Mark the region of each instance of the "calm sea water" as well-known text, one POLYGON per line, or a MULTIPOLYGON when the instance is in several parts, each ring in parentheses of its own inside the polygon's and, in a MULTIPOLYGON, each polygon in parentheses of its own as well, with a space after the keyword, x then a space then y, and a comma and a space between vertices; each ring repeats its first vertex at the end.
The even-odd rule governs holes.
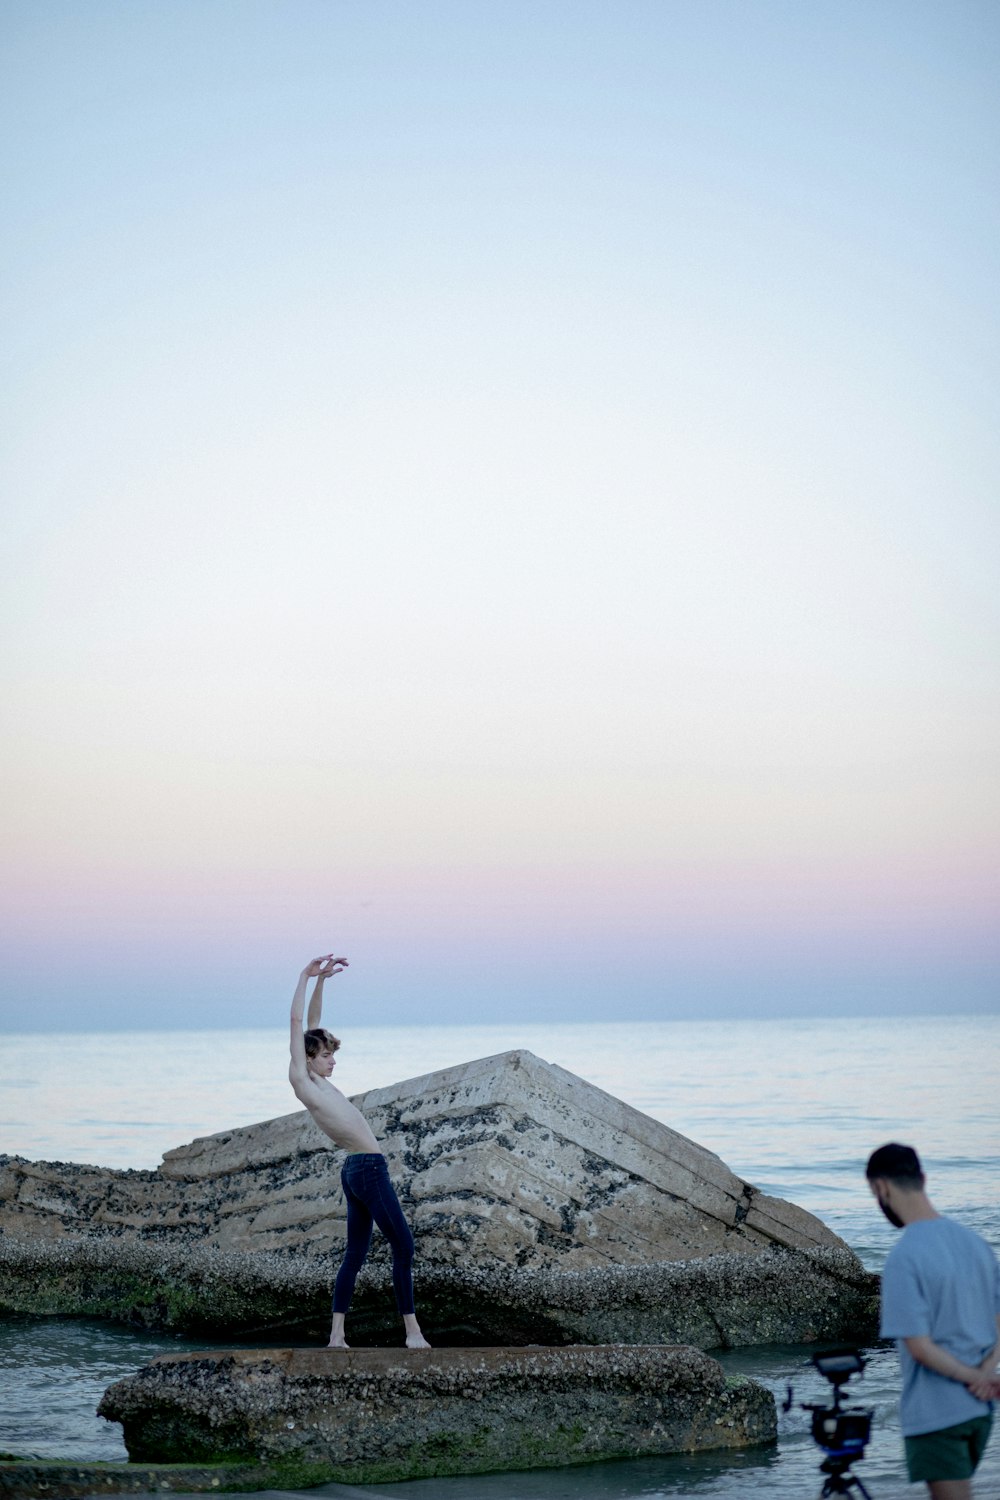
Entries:
MULTIPOLYGON (((912 1142, 922 1152, 936 1206, 968 1223, 1000 1250, 1000 1125, 997 1102, 1000 1017, 630 1023, 497 1027, 346 1028, 337 1081, 349 1094, 518 1046, 558 1063, 717 1152, 732 1169, 766 1191, 793 1200, 822 1218, 878 1270, 895 1234, 874 1208, 862 1175, 867 1152, 890 1138, 912 1142)), ((201 1135, 289 1112, 296 1105, 286 1081, 287 1033, 282 1029, 242 1032, 178 1032, 79 1035, 64 1040, 55 1069, 42 1036, 0 1036, 0 1140, 3 1150, 28 1157, 126 1167, 154 1167, 165 1150, 201 1135)), ((163 1351, 198 1345, 82 1320, 0 1321, 0 1450, 49 1457, 123 1459, 120 1429, 93 1415, 104 1386, 163 1351)), ((731 1500, 751 1494, 791 1498, 820 1493, 819 1453, 809 1438, 805 1412, 782 1414, 777 1447, 741 1455, 620 1462, 556 1471, 368 1487, 327 1486, 317 1494, 435 1500, 629 1500, 695 1496, 731 1500)), ((894 1350, 877 1346, 849 1394, 876 1409, 873 1441, 858 1471, 877 1500, 916 1494, 904 1481, 895 1411, 899 1390, 894 1350)), ((755 1375, 782 1396, 792 1379, 797 1401, 826 1399, 830 1388, 807 1367, 805 1349, 774 1347, 725 1355, 726 1368, 755 1375)), ((1000 1436, 996 1437, 976 1483, 981 1500, 1000 1500, 1000 1436)))

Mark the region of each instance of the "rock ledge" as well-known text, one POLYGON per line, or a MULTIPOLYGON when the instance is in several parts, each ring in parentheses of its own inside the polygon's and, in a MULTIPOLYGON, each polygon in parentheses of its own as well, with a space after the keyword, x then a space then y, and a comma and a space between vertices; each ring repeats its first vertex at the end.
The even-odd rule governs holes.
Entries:
POLYGON ((752 1380, 727 1380, 716 1360, 686 1346, 450 1349, 421 1351, 293 1349, 234 1350, 163 1357, 109 1388, 98 1411, 121 1425, 132 1462, 261 1463, 272 1486, 288 1488, 329 1482, 360 1483, 557 1466, 607 1459, 747 1446, 773 1441, 777 1425, 772 1395, 752 1380))
MULTIPOLYGON (((750 1256, 739 1253, 615 1268, 520 1270, 496 1266, 420 1267, 416 1281, 422 1323, 433 1343, 454 1345, 681 1343, 709 1349, 777 1342, 865 1340, 877 1334, 878 1281, 849 1250, 818 1249, 806 1251, 777 1250, 750 1256)), ((0 1314, 97 1316, 132 1324, 201 1334, 221 1332, 273 1342, 274 1330, 325 1343, 336 1258, 223 1251, 207 1245, 167 1246, 101 1237, 37 1242, 0 1236, 0 1314)), ((349 1337, 368 1346, 400 1343, 388 1267, 374 1266, 362 1271, 349 1320, 349 1337)))

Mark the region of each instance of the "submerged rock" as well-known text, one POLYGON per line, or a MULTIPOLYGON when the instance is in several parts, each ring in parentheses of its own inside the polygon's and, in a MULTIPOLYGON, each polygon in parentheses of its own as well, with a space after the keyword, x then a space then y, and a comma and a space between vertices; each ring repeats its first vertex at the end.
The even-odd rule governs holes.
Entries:
POLYGON ((361 1483, 544 1467, 598 1460, 744 1446, 773 1441, 777 1427, 773 1396, 750 1379, 727 1380, 717 1363, 693 1348, 612 1347, 456 1349, 405 1351, 270 1349, 166 1356, 107 1389, 99 1413, 121 1423, 132 1462, 238 1462, 252 1457, 262 1468, 262 1483, 285 1488, 333 1482, 361 1483))
POLYGON ((251 1460, 238 1465, 198 1465, 192 1464, 148 1465, 50 1460, 11 1460, 0 1453, 0 1497, 5 1500, 95 1500, 96 1496, 130 1495, 145 1500, 158 1493, 221 1493, 233 1491, 251 1491, 259 1488, 261 1477, 260 1467, 251 1460))

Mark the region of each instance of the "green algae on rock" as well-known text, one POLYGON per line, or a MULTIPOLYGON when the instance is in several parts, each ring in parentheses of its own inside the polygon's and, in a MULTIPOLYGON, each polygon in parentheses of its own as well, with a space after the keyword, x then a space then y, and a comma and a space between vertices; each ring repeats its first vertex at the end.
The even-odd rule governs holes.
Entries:
MULTIPOLYGON (((521 1270, 490 1264, 419 1268, 417 1282, 422 1318, 433 1343, 459 1345, 606 1343, 684 1343, 708 1350, 777 1342, 867 1340, 877 1333, 878 1282, 849 1251, 817 1249, 808 1251, 774 1250, 755 1255, 723 1254, 687 1261, 609 1268, 521 1270)), ((278 1330, 295 1331, 295 1340, 325 1341, 336 1258, 255 1252, 227 1252, 207 1245, 161 1246, 110 1237, 27 1242, 0 1235, 0 1314, 95 1316, 166 1330, 248 1337, 278 1330)), ((375 1265, 362 1272, 350 1315, 355 1340, 375 1346, 400 1342, 388 1267, 375 1265)))
POLYGON ((773 1398, 765 1388, 749 1380, 727 1380, 717 1362, 695 1349, 678 1347, 575 1347, 560 1348, 330 1351, 293 1349, 223 1351, 163 1357, 107 1389, 99 1411, 122 1426, 132 1462, 256 1460, 266 1469, 271 1485, 284 1488, 327 1482, 361 1483, 557 1466, 607 1459, 746 1446, 773 1442, 777 1426, 773 1398))

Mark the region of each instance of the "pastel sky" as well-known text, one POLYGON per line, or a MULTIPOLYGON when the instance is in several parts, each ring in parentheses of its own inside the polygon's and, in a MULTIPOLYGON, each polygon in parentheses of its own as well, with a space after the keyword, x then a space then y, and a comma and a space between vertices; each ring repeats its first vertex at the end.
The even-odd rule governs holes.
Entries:
POLYGON ((986 1010, 998 1006, 999 522, 998 6, 988 0, 229 0, 2 0, 2 247, 4 871, 1 1024, 10 1030, 281 1024, 301 962, 332 947, 353 960, 338 996, 364 1022, 986 1010))

